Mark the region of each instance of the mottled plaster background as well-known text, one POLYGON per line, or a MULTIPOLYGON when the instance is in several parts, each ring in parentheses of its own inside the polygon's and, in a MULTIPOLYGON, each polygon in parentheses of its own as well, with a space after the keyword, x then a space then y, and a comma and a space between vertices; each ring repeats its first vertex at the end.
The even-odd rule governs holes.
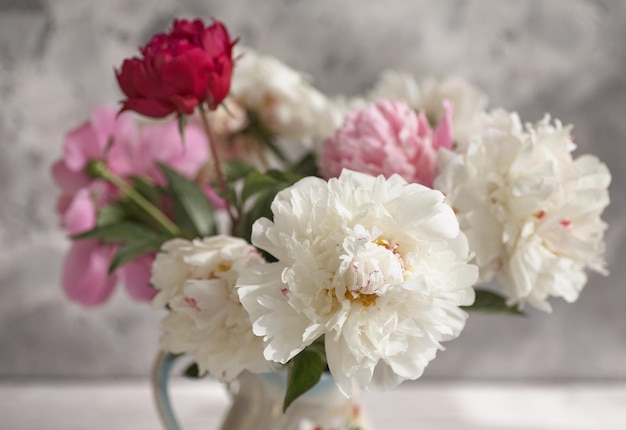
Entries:
POLYGON ((489 96, 492 107, 503 106, 520 112, 524 120, 536 121, 547 111, 567 123, 574 123, 579 153, 592 152, 600 156, 613 171, 612 202, 604 218, 611 224, 607 236, 607 256, 611 277, 592 276, 579 301, 573 305, 556 301, 552 315, 533 313, 528 319, 472 315, 460 339, 453 342, 427 370, 428 378, 515 378, 553 380, 626 378, 626 206, 625 191, 626 133, 626 2, 567 0, 535 1, 478 1, 326 0, 310 1, 280 0, 248 1, 170 0, 152 1, 0 0, 0 279, 0 377, 121 377, 146 374, 157 345, 159 313, 132 302, 120 288, 111 302, 98 309, 86 310, 66 301, 59 286, 59 270, 68 242, 59 230, 53 209, 56 191, 49 177, 49 166, 59 156, 64 132, 85 119, 93 105, 120 99, 111 70, 155 32, 165 29, 173 17, 219 17, 243 43, 275 56, 311 75, 322 91, 354 94, 372 85, 381 69, 399 67, 419 76, 458 74, 480 86, 489 96))

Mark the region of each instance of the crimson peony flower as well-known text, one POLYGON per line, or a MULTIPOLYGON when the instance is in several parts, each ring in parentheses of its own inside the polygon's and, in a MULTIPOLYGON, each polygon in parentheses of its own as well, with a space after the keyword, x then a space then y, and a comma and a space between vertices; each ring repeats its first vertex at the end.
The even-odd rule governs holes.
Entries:
POLYGON ((142 58, 135 57, 124 60, 120 70, 116 70, 116 76, 120 87, 126 96, 121 111, 131 110, 149 117, 159 118, 175 112, 191 115, 198 104, 207 102, 210 109, 215 109, 228 94, 233 70, 232 48, 236 42, 231 40, 226 27, 218 20, 206 28, 202 20, 175 20, 169 33, 161 33, 154 36, 141 50, 142 58))

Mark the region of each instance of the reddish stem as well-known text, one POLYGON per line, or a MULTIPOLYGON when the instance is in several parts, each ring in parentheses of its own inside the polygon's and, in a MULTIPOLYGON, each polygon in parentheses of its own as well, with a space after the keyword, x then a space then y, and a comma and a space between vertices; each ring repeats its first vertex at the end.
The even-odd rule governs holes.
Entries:
POLYGON ((216 142, 207 118, 207 112, 203 104, 201 102, 199 106, 201 121, 209 143, 209 148, 210 148, 216 175, 219 183, 221 193, 227 204, 227 209, 232 225, 232 230, 234 231, 237 225, 237 221, 232 210, 232 203, 228 198, 228 185, 222 170, 217 149, 216 142))

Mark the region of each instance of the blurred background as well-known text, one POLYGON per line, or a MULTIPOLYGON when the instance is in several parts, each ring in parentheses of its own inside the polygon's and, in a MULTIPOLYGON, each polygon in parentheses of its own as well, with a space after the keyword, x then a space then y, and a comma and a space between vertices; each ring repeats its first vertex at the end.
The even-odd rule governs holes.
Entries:
POLYGON ((606 237, 609 278, 592 274, 578 302, 570 304, 555 300, 552 315, 533 312, 526 318, 472 315, 461 338, 451 343, 429 367, 424 378, 555 381, 606 381, 626 378, 626 199, 624 195, 626 179, 626 1, 551 0, 482 1, 328 0, 307 1, 289 0, 241 1, 197 0, 110 0, 98 2, 71 0, 0 0, 0 271, 0 379, 51 378, 120 378, 146 376, 157 349, 159 314, 144 304, 133 303, 120 287, 110 302, 99 308, 85 309, 67 301, 59 285, 60 268, 69 243, 58 227, 54 206, 57 192, 49 176, 50 164, 60 156, 64 133, 87 118, 92 107, 120 99, 112 70, 156 32, 166 29, 174 17, 220 18, 242 42, 309 74, 323 92, 356 94, 371 86, 382 69, 400 68, 418 77, 460 75, 479 87, 489 96, 490 106, 519 111, 523 120, 536 121, 548 112, 565 123, 573 123, 578 153, 596 153, 612 170, 611 203, 604 217, 610 226, 606 237))

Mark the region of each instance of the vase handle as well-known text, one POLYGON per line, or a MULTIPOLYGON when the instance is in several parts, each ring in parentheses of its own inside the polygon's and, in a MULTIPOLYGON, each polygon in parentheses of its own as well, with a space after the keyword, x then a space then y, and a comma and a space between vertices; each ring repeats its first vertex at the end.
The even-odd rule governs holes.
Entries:
POLYGON ((151 383, 155 404, 161 421, 165 430, 181 430, 171 405, 168 387, 169 383, 169 376, 171 369, 176 361, 180 356, 168 352, 160 351, 157 355, 153 364, 151 375, 151 383))

